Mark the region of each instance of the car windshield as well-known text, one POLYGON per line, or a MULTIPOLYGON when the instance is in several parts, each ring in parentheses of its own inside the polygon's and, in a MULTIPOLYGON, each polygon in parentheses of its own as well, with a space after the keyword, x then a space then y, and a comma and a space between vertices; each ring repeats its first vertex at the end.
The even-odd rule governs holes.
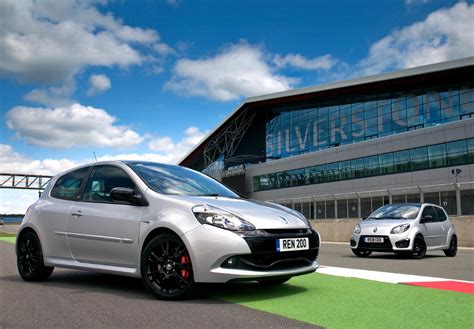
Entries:
POLYGON ((415 219, 417 216, 422 205, 406 205, 402 204, 400 205, 392 204, 390 205, 386 205, 378 209, 367 218, 368 219, 415 219))
POLYGON ((178 166, 167 165, 155 163, 145 163, 127 163, 144 181, 152 190, 162 194, 178 195, 201 196, 219 196, 236 198, 240 198, 236 193, 215 180, 205 175, 190 169, 178 166))

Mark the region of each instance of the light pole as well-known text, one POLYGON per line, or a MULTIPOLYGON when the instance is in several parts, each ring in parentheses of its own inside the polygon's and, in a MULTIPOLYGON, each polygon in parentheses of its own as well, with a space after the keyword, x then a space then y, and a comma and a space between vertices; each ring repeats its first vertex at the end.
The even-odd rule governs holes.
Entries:
POLYGON ((452 169, 451 173, 455 176, 455 183, 457 186, 458 182, 458 176, 461 172, 462 174, 462 170, 458 168, 454 168, 456 169, 452 169))

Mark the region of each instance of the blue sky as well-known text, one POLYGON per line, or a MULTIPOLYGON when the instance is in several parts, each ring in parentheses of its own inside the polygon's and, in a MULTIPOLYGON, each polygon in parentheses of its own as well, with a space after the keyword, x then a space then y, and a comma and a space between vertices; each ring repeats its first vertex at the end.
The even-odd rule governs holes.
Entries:
MULTIPOLYGON (((0 114, 3 119, 0 124, 0 172, 20 172, 54 174, 78 164, 92 161, 94 150, 99 159, 131 158, 173 163, 177 161, 247 97, 466 57, 474 55, 474 6, 472 2, 415 0, 359 1, 190 1, 183 0, 113 1, 33 1, 5 0, 0 2, 0 114)), ((2 191, 0 195, 0 213, 21 210, 33 197, 2 191)))

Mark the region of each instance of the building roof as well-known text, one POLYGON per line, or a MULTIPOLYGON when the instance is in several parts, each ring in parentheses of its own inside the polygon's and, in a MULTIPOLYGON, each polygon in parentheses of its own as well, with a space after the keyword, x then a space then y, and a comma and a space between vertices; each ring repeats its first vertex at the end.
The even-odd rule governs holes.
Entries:
POLYGON ((474 66, 474 56, 461 59, 421 66, 392 72, 379 74, 371 76, 363 77, 347 80, 338 81, 330 83, 269 94, 247 98, 217 126, 200 141, 198 145, 188 152, 179 162, 180 166, 191 159, 195 153, 199 152, 210 139, 218 134, 223 127, 240 113, 247 105, 270 101, 275 102, 308 95, 313 95, 319 93, 334 90, 380 83, 405 78, 434 73, 467 67, 474 66))

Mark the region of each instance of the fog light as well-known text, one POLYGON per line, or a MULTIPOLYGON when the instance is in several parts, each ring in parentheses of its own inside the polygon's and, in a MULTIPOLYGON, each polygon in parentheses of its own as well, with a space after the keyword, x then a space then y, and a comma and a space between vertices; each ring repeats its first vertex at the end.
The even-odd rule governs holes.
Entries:
POLYGON ((356 244, 355 240, 351 239, 350 241, 350 245, 352 246, 356 246, 356 244))
POLYGON ((410 239, 406 239, 398 241, 395 244, 397 248, 406 248, 408 247, 410 243, 410 239))

